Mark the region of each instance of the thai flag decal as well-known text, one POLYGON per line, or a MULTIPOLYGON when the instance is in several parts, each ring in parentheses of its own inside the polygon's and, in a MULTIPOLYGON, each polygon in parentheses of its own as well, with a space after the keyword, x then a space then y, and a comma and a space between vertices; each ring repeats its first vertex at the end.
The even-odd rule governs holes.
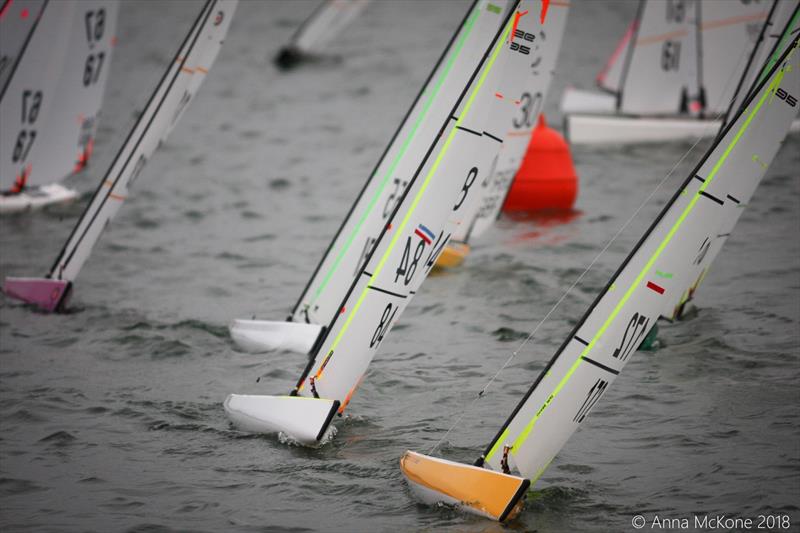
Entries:
POLYGON ((431 244, 435 236, 434 233, 425 226, 423 224, 419 224, 418 228, 415 230, 415 234, 421 238, 426 244, 431 244))

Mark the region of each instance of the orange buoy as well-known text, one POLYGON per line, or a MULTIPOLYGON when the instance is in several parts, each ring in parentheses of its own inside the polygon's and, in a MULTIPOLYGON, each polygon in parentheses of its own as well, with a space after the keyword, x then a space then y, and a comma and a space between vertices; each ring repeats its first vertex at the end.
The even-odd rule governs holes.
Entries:
POLYGON ((503 211, 529 211, 547 209, 571 209, 577 196, 578 180, 567 143, 557 131, 548 127, 542 113, 532 135, 526 154, 513 182, 503 207, 503 211))

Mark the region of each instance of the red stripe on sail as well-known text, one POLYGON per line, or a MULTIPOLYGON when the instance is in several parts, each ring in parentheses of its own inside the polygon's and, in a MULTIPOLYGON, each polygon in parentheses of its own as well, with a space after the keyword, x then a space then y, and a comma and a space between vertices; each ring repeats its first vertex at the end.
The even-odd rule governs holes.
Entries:
POLYGON ((664 294, 665 290, 664 288, 652 282, 648 281, 646 287, 660 294, 664 294))

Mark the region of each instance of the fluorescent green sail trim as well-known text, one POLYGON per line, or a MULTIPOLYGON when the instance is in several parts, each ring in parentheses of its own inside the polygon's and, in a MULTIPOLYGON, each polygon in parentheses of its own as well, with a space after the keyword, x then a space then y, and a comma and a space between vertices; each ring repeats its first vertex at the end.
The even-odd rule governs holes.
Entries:
MULTIPOLYGON (((550 395, 516 439, 511 448, 511 453, 515 454, 518 448, 525 442, 536 423, 544 411, 563 388, 580 365, 583 357, 589 353, 615 319, 632 294, 640 285, 645 276, 652 268, 656 261, 694 207, 700 197, 700 193, 705 190, 712 181, 758 112, 771 94, 776 91, 784 73, 782 68, 777 74, 754 108, 738 131, 690 202, 654 253, 589 343, 556 386, 550 395)), ((487 455, 487 459, 491 458, 500 448, 508 435, 508 428, 506 428, 487 455)), ((791 68, 790 64, 783 68, 791 68)), ((793 49, 789 56, 794 53, 793 49)))
MULTIPOLYGON (((387 250, 376 267, 368 283, 350 312, 344 325, 332 343, 329 353, 335 349, 354 317, 367 294, 370 286, 380 273, 420 200, 424 194, 431 179, 436 172, 454 137, 457 130, 453 127, 444 144, 405 216, 395 232, 387 250)), ((512 23, 510 19, 501 38, 497 43, 487 65, 471 93, 459 118, 456 122, 456 126, 460 125, 469 112, 475 98, 492 68, 499 53, 510 31, 512 23)))
POLYGON ((464 33, 458 41, 454 50, 447 62, 444 70, 437 82, 432 92, 425 102, 422 110, 413 127, 383 178, 382 182, 373 196, 367 208, 356 226, 352 231, 343 247, 320 285, 315 292, 311 305, 320 297, 344 256, 354 241, 355 237, 360 231, 366 219, 373 210, 380 196, 394 173, 397 166, 413 140, 420 125, 424 120, 430 107, 437 96, 441 87, 449 74, 467 39, 471 32, 480 13, 477 5, 465 24, 464 33))
POLYGON ((488 4, 487 7, 487 11, 489 11, 496 14, 500 14, 502 12, 500 7, 493 4, 488 4))

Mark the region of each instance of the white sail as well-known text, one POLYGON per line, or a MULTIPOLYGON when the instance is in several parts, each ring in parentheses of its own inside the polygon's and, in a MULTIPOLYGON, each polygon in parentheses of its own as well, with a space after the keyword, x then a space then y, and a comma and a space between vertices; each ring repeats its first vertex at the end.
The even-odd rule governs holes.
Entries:
POLYGON ((282 348, 295 349, 308 353, 312 348, 324 325, 328 325, 339 312, 341 303, 372 250, 377 239, 407 189, 421 157, 434 142, 442 125, 474 71, 475 59, 486 48, 497 30, 505 3, 482 0, 468 10, 457 32, 452 38, 370 176, 300 296, 290 316, 291 325, 281 321, 236 320, 231 327, 231 335, 240 347, 253 351, 282 348))
POLYGON ((781 38, 787 39, 793 30, 788 33, 784 31, 789 24, 795 30, 800 22, 800 0, 774 0, 772 8, 749 60, 746 71, 737 84, 735 94, 726 115, 732 116, 749 95, 760 74, 767 71, 771 66, 767 61, 772 54, 779 54, 782 47, 781 38))
POLYGON ((205 77, 216 60, 222 46, 235 10, 236 5, 230 6, 222 4, 215 7, 215 11, 211 14, 212 20, 208 31, 202 31, 191 56, 181 70, 191 75, 184 87, 179 103, 168 124, 164 129, 161 138, 162 143, 168 137, 177 124, 198 90, 205 80, 205 77))
POLYGON ((770 2, 731 2, 727 0, 702 0, 700 4, 701 12, 701 83, 705 98, 705 113, 712 116, 725 112, 733 96, 738 81, 745 71, 747 60, 755 46, 759 34, 765 23, 771 7, 770 2))
POLYGON ((127 196, 129 188, 163 138, 162 133, 173 126, 186 103, 185 95, 193 80, 198 80, 194 70, 205 57, 211 42, 220 43, 224 38, 238 0, 208 0, 176 55, 113 161, 102 181, 55 262, 47 280, 8 278, 6 282, 6 292, 51 310, 60 306, 69 289, 69 285, 76 277, 102 232, 117 212, 127 196), (57 301, 52 298, 41 301, 38 285, 51 285, 59 291, 57 301))
POLYGON ((325 0, 306 22, 300 27, 291 40, 292 46, 303 53, 310 54, 322 52, 330 41, 358 16, 369 3, 369 0, 325 0))
POLYGON ((522 92, 517 99, 520 103, 519 110, 506 125, 503 145, 498 155, 493 171, 481 184, 479 199, 464 216, 466 222, 458 227, 452 237, 453 241, 466 243, 482 234, 489 229, 497 218, 516 174, 525 156, 532 134, 542 110, 556 65, 562 39, 566 25, 569 4, 565 2, 550 2, 545 21, 538 20, 538 26, 533 33, 535 36, 528 73, 522 92))
MULTIPOLYGON (((711 264, 726 241, 768 167, 775 154, 780 146, 780 142, 769 144, 774 139, 765 135, 762 139, 753 141, 750 153, 737 152, 729 157, 731 165, 738 164, 745 168, 757 165, 757 169, 749 173, 732 177, 728 188, 730 192, 723 198, 726 208, 720 217, 719 225, 704 228, 707 234, 694 254, 691 266, 678 270, 672 283, 677 289, 666 295, 663 316, 671 320, 679 318, 686 303, 691 300, 702 282, 711 264)), ((772 47, 772 56, 763 55, 761 63, 752 63, 752 69, 756 73, 749 77, 754 80, 757 74, 768 71, 780 57, 788 39, 800 32, 800 9, 795 4, 795 16, 782 26, 783 30, 773 40, 774 45, 782 44, 780 48, 772 47), (783 43, 777 39, 783 35, 783 43)), ((710 169, 706 163, 697 174, 701 178, 709 173, 710 169)), ((732 109, 728 114, 734 117, 737 110, 732 109)), ((791 102, 792 94, 787 93, 787 101, 791 102)), ((673 277, 673 272, 666 272, 665 276, 673 277)), ((732 108, 737 105, 735 101, 730 104, 732 108)))
POLYGON ((620 112, 632 114, 675 114, 680 112, 690 96, 694 96, 696 92, 696 32, 697 0, 671 0, 665 1, 651 0, 644 3, 633 40, 633 46, 625 69, 620 104, 620 112))
POLYGON ((0 92, 4 92, 7 83, 18 66, 17 62, 33 34, 33 30, 39 19, 40 13, 46 2, 45 0, 21 0, 14 2, 4 2, 0 10, 0 92))
POLYGON ((765 168, 751 156, 755 153, 768 166, 781 144, 799 108, 788 100, 790 95, 800 94, 800 56, 795 38, 780 62, 754 97, 716 142, 651 227, 574 330, 487 450, 485 460, 493 469, 499 469, 504 447, 509 446, 509 460, 524 476, 535 480, 578 426, 623 367, 661 313, 665 300, 681 290, 676 277, 666 278, 663 274, 689 271, 708 238, 720 229, 729 230, 741 211, 741 204, 733 198, 750 196, 764 174, 765 168))
POLYGON ((324 55, 326 47, 336 35, 342 32, 364 9, 371 0, 323 0, 292 36, 288 44, 281 48, 274 61, 279 68, 289 69, 304 61, 324 55))
MULTIPOLYGON (((338 403, 340 413, 346 408, 380 344, 420 286, 461 218, 461 210, 476 198, 473 188, 488 171, 502 143, 499 133, 517 107, 513 102, 498 98, 496 94, 514 94, 521 89, 530 49, 526 44, 534 26, 526 21, 534 19, 533 0, 525 0, 511 12, 485 52, 472 60, 479 65, 453 106, 448 110, 432 145, 416 154, 417 168, 410 180, 408 189, 388 219, 369 257, 339 307, 340 311, 329 325, 319 348, 301 376, 294 394, 338 403)), ((264 429, 275 429, 274 421, 268 416, 264 421, 264 429)))
POLYGON ((116 35, 116 25, 119 3, 115 0, 76 0, 74 4, 70 35, 56 91, 57 101, 46 117, 46 128, 41 130, 31 152, 31 160, 35 162, 36 170, 29 178, 28 186, 42 185, 60 180, 85 166, 90 157, 106 84, 108 78, 116 35))
MULTIPOLYGON (((38 174, 39 165, 32 158, 33 148, 41 144, 43 134, 47 128, 47 117, 57 101, 57 85, 67 50, 71 29, 70 24, 63 24, 64 20, 72 20, 75 7, 74 3, 49 1, 42 6, 21 48, 12 46, 10 53, 18 49, 16 60, 11 67, 0 94, 0 192, 20 190, 32 177, 38 174)), ((23 22, 26 28, 30 23, 26 20, 34 16, 37 2, 15 6, 23 11, 15 12, 13 3, 0 22, 4 35, 7 26, 12 26, 19 21, 18 16, 27 9, 29 14, 23 22)), ((5 35, 0 43, 6 45, 5 35)), ((4 49, 0 55, 6 54, 4 49)))
MULTIPOLYGON (((480 182, 489 174, 502 142, 500 135, 515 107, 512 103, 497 98, 496 94, 514 94, 520 89, 524 62, 509 61, 520 55, 498 42, 491 57, 476 84, 470 87, 469 97, 462 100, 443 130, 437 153, 427 161, 411 184, 399 207, 388 220, 386 228, 378 238, 373 254, 367 261, 340 307, 345 311, 334 319, 308 373, 299 384, 300 394, 312 395, 309 378, 314 380, 316 392, 320 397, 339 400, 344 409, 382 341, 405 309, 459 224, 463 222, 461 210, 467 210, 476 199, 480 182), (511 74, 515 62, 518 75, 511 74)), ((518 27, 527 33, 527 25, 520 21, 518 27)), ((524 12, 528 2, 521 2, 519 9, 524 12)))
POLYGON ((768 166, 780 146, 798 112, 797 100, 792 97, 800 93, 800 55, 796 36, 755 93, 709 150, 703 160, 687 178, 562 345, 477 462, 495 472, 491 477, 475 471, 473 466, 437 463, 435 459, 408 452, 401 461, 401 467, 412 488, 429 501, 452 501, 468 510, 502 520, 512 514, 527 487, 524 478, 536 481, 567 440, 583 421, 619 373, 660 315, 666 297, 676 290, 674 279, 660 276, 658 272, 680 272, 689 269, 710 228, 728 228, 742 208, 730 196, 750 194, 764 174, 763 167, 750 156, 755 152, 763 156, 763 162, 768 166), (458 477, 466 481, 482 479, 483 483, 466 490, 447 481, 458 477), (523 478, 509 474, 512 469, 519 471, 523 478), (502 498, 497 502, 498 489, 502 489, 502 498))
POLYGON ((327 324, 338 314, 341 303, 372 250, 377 239, 404 195, 419 163, 420 157, 436 139, 441 125, 447 117, 474 70, 474 58, 480 56, 480 51, 485 50, 497 29, 500 18, 498 14, 487 9, 489 2, 480 2, 470 13, 456 39, 455 45, 438 67, 412 109, 363 190, 293 311, 293 320, 327 324))

